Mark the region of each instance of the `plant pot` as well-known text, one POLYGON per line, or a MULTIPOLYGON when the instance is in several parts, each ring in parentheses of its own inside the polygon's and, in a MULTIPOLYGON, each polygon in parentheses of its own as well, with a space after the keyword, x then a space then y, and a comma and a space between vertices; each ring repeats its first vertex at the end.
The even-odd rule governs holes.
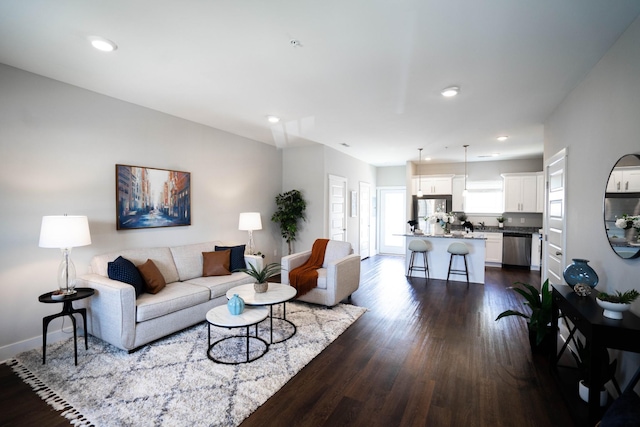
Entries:
POLYGON ((536 331, 529 328, 528 331, 529 341, 532 353, 535 354, 549 354, 551 351, 552 344, 555 337, 553 329, 551 327, 547 327, 547 331, 541 342, 538 344, 536 343, 537 333, 536 331))
POLYGON ((601 300, 597 297, 596 299, 597 304, 604 309, 603 316, 612 319, 621 320, 623 317, 623 312, 630 309, 631 304, 617 303, 610 302, 601 300))
POLYGON ((499 228, 504 228, 504 224, 501 222, 499 222, 498 225, 499 228))
POLYGON ((265 283, 254 283, 254 291, 257 293, 265 293, 268 289, 268 282, 263 282, 265 283))
MULTIPOLYGON (((583 380, 579 380, 579 396, 580 396, 582 400, 588 403, 589 397, 589 388, 585 385, 583 380)), ((608 398, 608 393, 605 388, 600 391, 600 405, 601 407, 606 405, 608 398)))

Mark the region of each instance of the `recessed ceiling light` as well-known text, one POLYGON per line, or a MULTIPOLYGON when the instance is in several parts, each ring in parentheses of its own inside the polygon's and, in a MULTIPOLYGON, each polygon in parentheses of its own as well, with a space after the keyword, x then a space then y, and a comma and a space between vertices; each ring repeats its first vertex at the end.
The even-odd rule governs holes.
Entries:
POLYGON ((422 160, 426 161, 430 161, 433 159, 430 157, 426 157, 422 160))
POLYGON ((499 156, 499 153, 491 153, 493 154, 490 156, 495 157, 499 156))
POLYGON ((504 141, 508 139, 508 136, 504 135, 502 136, 497 137, 497 140, 500 141, 504 141))
POLYGON ((113 41, 106 39, 102 37, 93 36, 88 38, 89 39, 93 47, 101 51, 106 52, 110 52, 115 51, 118 47, 113 41))
POLYGON ((460 88, 456 86, 452 86, 446 88, 441 91, 442 96, 448 97, 452 97, 458 95, 460 91, 460 88))
POLYGON ((274 123, 274 124, 279 122, 280 120, 280 118, 279 117, 270 115, 271 116, 267 116, 267 118, 270 123, 274 123))

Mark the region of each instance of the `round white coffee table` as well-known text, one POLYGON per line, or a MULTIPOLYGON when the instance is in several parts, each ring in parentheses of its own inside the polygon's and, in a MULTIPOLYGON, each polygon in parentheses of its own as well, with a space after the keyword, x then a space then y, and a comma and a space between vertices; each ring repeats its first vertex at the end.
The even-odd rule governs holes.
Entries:
POLYGON ((270 330, 270 344, 276 344, 287 340, 296 334, 296 326, 290 320, 286 319, 286 302, 294 298, 297 294, 297 290, 291 286, 278 283, 269 283, 268 290, 263 293, 256 293, 252 284, 248 284, 235 287, 227 291, 226 295, 229 300, 235 293, 244 300, 245 305, 254 306, 269 306, 270 330), (280 320, 290 325, 293 329, 292 333, 279 341, 273 341, 273 319, 280 320), (273 317, 273 306, 277 304, 283 304, 282 317, 273 317))
POLYGON ((217 363, 234 365, 251 362, 260 358, 268 351, 269 344, 263 339, 258 337, 257 328, 257 324, 266 319, 269 313, 266 307, 246 307, 242 313, 238 315, 232 315, 225 304, 209 310, 206 315, 206 319, 208 323, 208 340, 207 357, 217 363), (212 349, 225 341, 239 338, 246 339, 246 360, 242 361, 226 361, 212 355, 212 349), (226 337, 211 343, 211 326, 230 328, 246 327, 246 335, 236 335, 226 337), (256 340, 260 342, 264 345, 264 350, 254 357, 250 357, 250 340, 256 340), (256 336, 250 336, 249 326, 256 326, 256 336))

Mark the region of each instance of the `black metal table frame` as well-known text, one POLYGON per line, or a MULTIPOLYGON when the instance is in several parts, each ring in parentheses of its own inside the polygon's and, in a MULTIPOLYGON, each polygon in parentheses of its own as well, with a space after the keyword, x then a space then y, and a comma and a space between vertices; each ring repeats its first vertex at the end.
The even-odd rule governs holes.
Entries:
POLYGON ((286 318, 286 301, 279 303, 269 304, 269 309, 270 331, 270 344, 276 344, 281 343, 291 338, 296 334, 297 330, 295 324, 286 318), (287 337, 275 342, 273 340, 273 319, 281 320, 289 324, 293 328, 293 332, 287 337), (273 306, 278 304, 283 304, 283 317, 273 317, 273 306))
POLYGON ((211 328, 212 326, 232 329, 232 327, 220 326, 208 322, 208 340, 207 357, 216 363, 228 365, 237 365, 252 362, 261 358, 269 351, 269 344, 263 339, 258 336, 258 324, 265 320, 264 319, 252 324, 241 326, 237 326, 237 328, 246 328, 246 335, 238 335, 228 336, 211 343, 211 328), (218 344, 224 341, 238 338, 246 338, 246 360, 239 362, 229 362, 218 359, 211 355, 211 350, 218 344), (259 355, 250 359, 250 354, 249 345, 250 339, 255 339, 261 341, 265 346, 264 351, 259 355), (255 336, 251 336, 249 329, 251 326, 255 326, 255 336))
POLYGON ((77 365, 77 341, 76 320, 74 316, 77 313, 81 315, 83 319, 85 347, 88 351, 87 321, 86 316, 86 308, 81 308, 77 309, 73 308, 72 302, 92 296, 95 291, 91 288, 76 288, 76 293, 66 296, 61 299, 53 299, 51 296, 53 291, 39 296, 39 301, 45 303, 63 303, 62 311, 56 314, 43 317, 43 365, 46 364, 46 350, 47 332, 49 323, 56 318, 66 316, 70 317, 73 325, 74 341, 74 357, 76 367, 77 365))

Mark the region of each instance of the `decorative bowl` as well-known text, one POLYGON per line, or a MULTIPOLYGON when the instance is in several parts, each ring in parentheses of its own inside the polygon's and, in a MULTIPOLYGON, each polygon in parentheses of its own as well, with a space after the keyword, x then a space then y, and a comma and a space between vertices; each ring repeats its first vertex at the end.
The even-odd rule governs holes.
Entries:
POLYGON ((623 312, 630 309, 630 304, 619 303, 615 303, 606 301, 596 298, 597 304, 604 309, 603 316, 609 318, 619 320, 623 318, 623 312))

